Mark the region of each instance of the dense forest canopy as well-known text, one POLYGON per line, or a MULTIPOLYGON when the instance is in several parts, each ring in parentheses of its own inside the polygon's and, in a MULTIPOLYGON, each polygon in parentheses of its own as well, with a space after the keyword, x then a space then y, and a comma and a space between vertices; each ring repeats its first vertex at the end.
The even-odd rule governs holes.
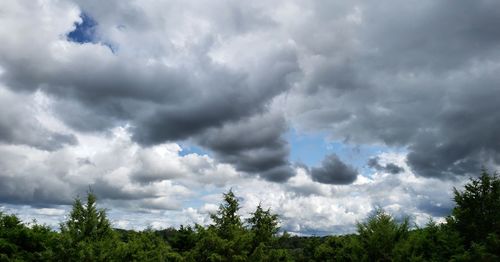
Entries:
POLYGON ((478 178, 474 178, 462 189, 454 189, 455 207, 444 223, 439 224, 431 220, 425 227, 413 227, 408 218, 398 221, 380 208, 364 221, 357 222, 357 234, 336 236, 316 237, 292 236, 285 232, 279 233, 279 215, 258 205, 248 219, 243 220, 238 213, 240 201, 231 190, 225 194, 217 212, 211 214, 212 224, 206 227, 198 225, 156 230, 148 229, 140 232, 112 228, 105 210, 97 208, 97 198, 90 190, 85 202, 77 197, 65 222, 61 223, 59 231, 53 231, 49 227, 35 223, 23 223, 16 215, 0 213, 0 261, 500 261, 500 177, 484 170, 478 178))

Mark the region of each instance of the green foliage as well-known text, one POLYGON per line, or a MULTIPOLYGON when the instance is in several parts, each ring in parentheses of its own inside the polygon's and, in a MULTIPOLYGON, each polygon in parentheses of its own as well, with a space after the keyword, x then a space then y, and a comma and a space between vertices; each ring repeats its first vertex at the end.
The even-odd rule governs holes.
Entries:
POLYGON ((398 242, 406 240, 409 230, 409 223, 407 218, 404 219, 402 223, 397 223, 392 217, 381 210, 377 210, 375 214, 369 217, 367 221, 363 223, 358 223, 358 239, 364 255, 363 260, 368 261, 392 261, 394 248, 398 242))
POLYGON ((71 212, 67 221, 61 224, 61 232, 60 236, 61 244, 58 251, 58 259, 68 261, 103 261, 110 260, 113 256, 114 249, 116 246, 117 236, 111 227, 111 222, 107 219, 105 210, 96 208, 96 197, 92 192, 88 192, 87 197, 87 201, 84 205, 79 198, 75 199, 71 212))
POLYGON ((197 261, 246 261, 250 252, 252 241, 252 236, 249 231, 244 228, 240 217, 237 213, 240 208, 238 200, 231 189, 228 193, 223 194, 223 203, 221 203, 217 212, 210 215, 214 223, 207 228, 200 226, 196 226, 198 238, 195 247, 189 255, 190 259, 197 261))
POLYGON ((69 220, 62 224, 61 225, 61 233, 70 239, 69 240, 75 243, 83 241, 100 241, 108 238, 113 234, 110 222, 106 217, 106 213, 104 209, 97 209, 96 204, 96 196, 90 191, 87 196, 87 201, 84 206, 78 197, 74 202, 72 210, 70 213, 69 220))
POLYGON ((160 234, 169 242, 173 249, 179 252, 185 252, 191 250, 196 244, 196 233, 194 229, 190 226, 183 226, 182 224, 178 230, 172 228, 165 230, 160 231, 160 234))
POLYGON ((211 214, 210 216, 214 223, 213 227, 215 228, 217 233, 221 238, 226 239, 234 239, 237 235, 243 231, 243 225, 240 217, 237 213, 240 208, 238 200, 231 189, 228 193, 223 194, 223 203, 221 203, 218 210, 216 214, 211 214))
POLYGON ((171 247, 157 234, 151 230, 146 230, 141 232, 131 232, 127 234, 127 239, 125 243, 122 243, 118 246, 114 255, 114 259, 121 261, 184 261, 181 255, 173 251, 171 247))
POLYGON ((0 212, 0 261, 33 261, 35 260, 40 261, 49 260, 51 256, 50 248, 55 242, 55 233, 53 232, 47 227, 34 224, 31 228, 24 224, 14 215, 7 215, 0 212))
POLYGON ((415 230, 411 231, 407 240, 399 242, 396 246, 394 254, 395 260, 400 261, 450 261, 457 255, 463 254, 464 250, 458 233, 446 225, 437 225, 434 221, 430 220, 425 228, 418 228, 415 230))
POLYGON ((250 232, 252 233, 253 241, 253 250, 262 245, 261 249, 264 249, 266 245, 270 245, 275 235, 279 230, 278 223, 278 215, 271 213, 270 209, 264 210, 260 203, 251 217, 247 219, 247 222, 250 226, 250 232))
POLYGON ((353 235, 347 235, 345 236, 333 236, 327 237, 325 241, 316 248, 314 252, 314 259, 318 261, 355 261, 360 260, 361 250, 358 239, 353 235))
POLYGON ((195 261, 246 261, 250 252, 252 240, 251 235, 248 231, 241 229, 238 234, 231 234, 232 239, 222 237, 220 233, 216 227, 211 227, 205 228, 201 226, 196 227, 198 238, 196 244, 189 256, 195 261))
POLYGON ((463 237, 465 247, 469 249, 468 253, 472 260, 483 256, 486 261, 493 258, 498 259, 500 256, 500 249, 498 244, 498 240, 500 236, 500 179, 496 173, 491 175, 484 169, 479 178, 474 178, 465 186, 463 192, 454 188, 454 199, 457 204, 447 222, 463 237))
POLYGON ((478 243, 484 240, 491 233, 500 234, 500 179, 496 174, 492 175, 488 174, 484 169, 481 175, 478 179, 471 179, 471 182, 465 185, 465 190, 461 191, 454 189, 456 206, 453 210, 450 220, 451 224, 457 229, 464 238, 465 244, 470 245, 474 242, 478 243))

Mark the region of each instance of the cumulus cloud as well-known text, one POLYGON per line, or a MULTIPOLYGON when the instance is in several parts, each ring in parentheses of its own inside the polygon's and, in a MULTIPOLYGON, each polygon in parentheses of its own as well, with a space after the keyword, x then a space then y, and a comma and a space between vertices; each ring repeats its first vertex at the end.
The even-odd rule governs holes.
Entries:
POLYGON ((0 202, 32 205, 36 206, 41 205, 47 206, 63 204, 70 204, 77 195, 83 195, 90 187, 104 201, 111 201, 117 207, 135 209, 139 208, 150 209, 178 209, 182 207, 181 203, 186 199, 193 196, 193 191, 188 188, 195 186, 200 187, 207 181, 222 186, 231 178, 238 179, 238 174, 230 167, 218 163, 207 156, 192 155, 180 156, 181 148, 176 144, 162 144, 144 149, 130 139, 130 134, 123 129, 117 129, 107 138, 81 136, 85 144, 93 143, 92 151, 88 151, 85 146, 79 145, 72 146, 52 152, 39 150, 31 147, 8 145, 0 146, 1 153, 0 164, 1 191, 0 202))
POLYGON ((403 168, 393 163, 389 163, 383 164, 380 163, 380 158, 378 157, 373 157, 368 160, 368 163, 367 163, 370 168, 373 168, 378 171, 384 171, 393 174, 397 174, 403 172, 404 170, 403 168))
POLYGON ((326 156, 323 160, 320 167, 313 167, 310 172, 311 176, 313 180, 321 183, 332 184, 349 184, 355 181, 358 175, 358 173, 356 169, 340 160, 337 155, 333 154, 326 156))
POLYGON ((257 173, 263 178, 272 181, 285 181, 293 175, 293 170, 288 161, 289 150, 289 146, 282 136, 287 128, 284 118, 278 114, 267 114, 265 115, 258 115, 248 119, 243 119, 238 122, 225 125, 220 128, 215 128, 208 131, 198 137, 200 144, 214 151, 220 160, 236 165, 237 170, 250 173, 257 173))
POLYGON ((2 109, 2 114, 0 114, 0 142, 8 144, 28 145, 39 149, 53 151, 61 148, 67 145, 74 145, 78 142, 76 138, 73 134, 56 132, 44 127, 37 118, 36 98, 32 95, 15 94, 9 91, 4 88, 0 87, 0 102, 2 109))
MULTIPOLYGON (((253 44, 261 42, 267 34, 260 31, 261 26, 272 24, 271 19, 262 14, 255 17, 242 12, 242 7, 220 6, 228 12, 226 19, 238 21, 238 28, 224 28, 233 24, 221 19, 220 13, 202 12, 200 8, 189 4, 183 7, 188 14, 180 13, 165 5, 167 14, 154 12, 159 8, 147 2, 141 8, 129 6, 117 1, 104 6, 93 2, 59 5, 49 2, 10 4, 5 6, 13 16, 3 16, 3 24, 10 25, 17 33, 16 41, 8 42, 1 50, 1 64, 4 70, 2 78, 9 88, 20 90, 40 90, 54 98, 54 113, 66 124, 79 131, 104 131, 128 122, 134 140, 146 146, 202 135, 206 130, 221 128, 227 130, 250 117, 256 118, 268 110, 266 106, 275 96, 290 88, 290 77, 299 70, 297 58, 292 46, 285 43, 274 45, 263 45, 253 53, 260 58, 248 57, 235 66, 226 58, 217 54, 234 47, 230 44, 253 44), (153 26, 161 21, 166 16, 176 23, 160 27, 153 26), (108 16, 107 8, 122 10, 121 17, 108 16), (38 52, 21 57, 17 54, 35 46, 38 52), (39 34, 38 28, 43 28, 47 31, 42 38, 31 38, 31 34, 39 34), (239 41, 240 36, 248 35, 251 42, 239 41), (116 45, 116 50, 110 50, 108 45, 116 45), (33 65, 25 68, 25 62, 33 65), (34 16, 38 19, 28 19, 34 16)), ((238 162, 239 169, 256 173, 271 180, 281 181, 290 176, 291 170, 286 163, 287 150, 286 141, 276 140, 277 149, 269 145, 261 153, 253 146, 240 144, 240 152, 245 156, 238 156, 238 160, 227 160, 229 156, 218 149, 213 148, 228 163, 238 162), (248 163, 240 162, 246 156, 248 163), (261 154, 270 157, 265 161, 261 154)), ((0 38, 10 38, 9 32, 2 32, 0 38)), ((278 124, 278 130, 284 132, 283 124, 278 124)), ((66 137, 59 136, 54 138, 61 140, 66 137)))

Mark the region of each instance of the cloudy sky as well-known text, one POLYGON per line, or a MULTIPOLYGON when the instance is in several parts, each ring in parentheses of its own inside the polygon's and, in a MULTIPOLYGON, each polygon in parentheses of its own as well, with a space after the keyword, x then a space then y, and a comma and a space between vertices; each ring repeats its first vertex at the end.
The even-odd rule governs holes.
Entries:
POLYGON ((17 214, 27 221, 33 219, 55 226, 63 220, 74 198, 92 188, 116 227, 140 229, 145 227, 162 228, 184 224, 209 223, 208 214, 216 210, 222 194, 231 187, 242 202, 242 216, 252 211, 259 202, 280 215, 282 229, 299 234, 323 234, 352 232, 355 224, 379 206, 397 217, 408 215, 418 224, 447 215, 452 207, 452 187, 459 187, 483 167, 497 171, 500 161, 500 3, 496 0, 328 1, 258 1, 202 0, 193 1, 3 0, 0 6, 0 210, 17 214))

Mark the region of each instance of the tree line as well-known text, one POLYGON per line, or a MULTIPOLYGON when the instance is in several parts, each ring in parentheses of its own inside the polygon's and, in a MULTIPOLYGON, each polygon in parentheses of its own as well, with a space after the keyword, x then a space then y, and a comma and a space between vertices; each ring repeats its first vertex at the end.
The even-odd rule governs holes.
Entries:
POLYGON ((500 177, 484 170, 478 178, 472 178, 462 190, 454 189, 454 200, 456 205, 444 223, 437 223, 431 220, 423 227, 411 227, 408 218, 398 221, 382 210, 378 210, 364 221, 357 223, 357 233, 346 235, 319 237, 315 236, 307 237, 293 236, 285 232, 279 233, 279 216, 259 204, 248 219, 243 219, 237 214, 240 207, 238 199, 231 190, 223 195, 223 200, 216 213, 211 214, 212 224, 205 226, 198 225, 160 230, 147 229, 140 231, 113 229, 104 209, 97 208, 95 195, 89 191, 85 202, 76 198, 66 221, 60 224, 60 231, 54 231, 47 226, 34 223, 23 223, 16 215, 0 213, 0 261, 500 261, 500 177))

